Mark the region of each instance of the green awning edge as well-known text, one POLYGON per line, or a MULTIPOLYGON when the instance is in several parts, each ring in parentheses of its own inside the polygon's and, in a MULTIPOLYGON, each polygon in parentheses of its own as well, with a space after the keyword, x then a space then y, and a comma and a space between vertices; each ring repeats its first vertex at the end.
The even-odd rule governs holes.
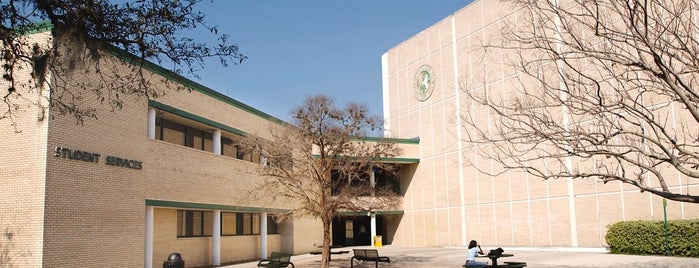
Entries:
MULTIPOLYGON (((369 211, 344 211, 342 212, 338 212, 337 215, 340 216, 366 216, 368 212, 369 211)), ((374 211, 375 214, 380 215, 400 215, 404 214, 404 211, 400 210, 393 210, 389 211, 374 211)))
MULTIPOLYGON (((105 45, 103 49, 105 52, 125 62, 133 64, 137 63, 141 67, 149 71, 159 75, 171 81, 175 82, 206 95, 269 121, 279 124, 289 124, 282 120, 221 93, 203 85, 183 76, 154 63, 115 46, 111 45, 105 45)), ((15 30, 26 35, 37 33, 47 32, 53 30, 54 26, 50 21, 46 20, 15 30)))
POLYGON ((241 136, 248 136, 248 133, 233 127, 228 126, 218 122, 196 115, 176 108, 153 100, 148 100, 148 106, 165 111, 188 119, 219 129, 241 136))
POLYGON ((206 95, 252 114, 269 121, 280 124, 289 124, 282 120, 259 110, 212 89, 156 64, 115 46, 105 46, 104 51, 113 56, 127 63, 136 65, 165 78, 170 81, 175 82, 206 95))
POLYGON ((397 138, 377 137, 355 137, 352 139, 357 140, 376 142, 380 142, 379 141, 395 143, 402 144, 419 144, 420 139, 418 138, 397 138))
MULTIPOLYGON (((420 159, 418 158, 377 158, 373 161, 379 162, 398 163, 408 163, 406 164, 420 163, 420 159)), ((319 154, 313 154, 312 156, 316 159, 317 159, 321 158, 319 154)))
POLYGON ((36 22, 32 24, 27 26, 14 29, 16 33, 20 34, 21 35, 28 35, 52 31, 54 26, 50 21, 46 20, 44 21, 36 22))
POLYGON ((230 205, 212 204, 200 203, 177 201, 157 200, 149 199, 145 199, 145 206, 163 207, 185 209, 215 210, 231 211, 240 212, 255 212, 284 213, 288 213, 292 211, 291 209, 268 208, 260 207, 234 206, 230 205))

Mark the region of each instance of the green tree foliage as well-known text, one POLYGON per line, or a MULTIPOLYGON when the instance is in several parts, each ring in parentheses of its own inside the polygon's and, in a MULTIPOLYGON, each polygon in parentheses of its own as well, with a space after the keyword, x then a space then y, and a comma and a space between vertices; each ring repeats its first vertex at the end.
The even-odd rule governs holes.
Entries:
POLYGON ((227 35, 218 33, 217 28, 206 24, 202 13, 193 9, 200 0, 150 0, 146 1, 72 0, 28 0, 24 1, 0 1, 0 56, 2 60, 2 77, 0 95, 3 99, 0 119, 14 118, 13 112, 19 109, 23 94, 34 94, 48 86, 51 93, 47 106, 63 113, 71 114, 81 121, 85 117, 96 117, 93 107, 83 107, 79 101, 83 98, 96 98, 118 109, 122 104, 124 95, 132 94, 148 97, 156 97, 164 93, 151 90, 147 77, 139 67, 151 61, 161 64, 168 63, 174 73, 196 76, 197 71, 202 69, 207 58, 218 58, 223 65, 238 64, 246 57, 240 53, 237 45, 229 44, 227 35), (124 73, 104 67, 105 51, 129 54, 133 57, 120 57, 122 62, 137 66, 128 73, 124 73), (84 85, 69 82, 68 74, 75 71, 105 75, 111 81, 93 85, 84 85), (30 33, 39 25, 49 26, 53 44, 45 45, 31 40, 30 33), (216 43, 210 44, 189 37, 184 34, 197 28, 209 31, 216 43), (32 78, 29 82, 21 76, 28 70, 32 73, 32 78), (88 92, 93 96, 81 94, 88 92))

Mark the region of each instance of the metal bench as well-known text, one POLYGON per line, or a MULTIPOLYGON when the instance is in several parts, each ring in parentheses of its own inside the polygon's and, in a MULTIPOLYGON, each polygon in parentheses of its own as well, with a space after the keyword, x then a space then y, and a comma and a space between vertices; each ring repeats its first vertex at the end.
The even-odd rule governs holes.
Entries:
POLYGON ((284 267, 288 267, 290 264, 292 268, 295 268, 294 264, 290 261, 291 254, 287 253, 276 252, 272 252, 270 258, 261 260, 258 262, 257 267, 277 268, 284 267))
POLYGON ((375 267, 379 268, 378 267, 378 262, 383 262, 390 263, 390 259, 387 257, 383 256, 379 256, 378 251, 379 250, 373 249, 353 249, 354 253, 354 255, 351 259, 351 267, 353 267, 354 261, 355 259, 359 260, 363 262, 367 261, 371 261, 375 262, 375 267))
MULTIPOLYGON (((501 268, 523 268, 527 266, 526 262, 505 262, 505 264, 501 264, 496 266, 496 267, 501 268)), ((465 265, 465 264, 461 266, 467 268, 489 268, 494 267, 491 265, 483 266, 479 266, 465 265)))
POLYGON ((516 268, 522 268, 527 266, 526 263, 527 262, 505 262, 505 265, 500 266, 498 267, 516 268))

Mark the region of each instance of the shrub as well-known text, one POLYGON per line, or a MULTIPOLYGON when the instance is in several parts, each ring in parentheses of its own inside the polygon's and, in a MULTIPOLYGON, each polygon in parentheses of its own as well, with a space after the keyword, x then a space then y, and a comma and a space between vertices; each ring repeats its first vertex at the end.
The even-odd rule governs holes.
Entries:
MULTIPOLYGON (((605 238, 610 248, 611 253, 618 254, 651 255, 666 255, 666 243, 664 225, 664 221, 625 221, 612 224, 609 228, 605 238)), ((668 229, 669 237, 668 242, 670 254, 672 256, 699 257, 699 220, 673 220, 668 222, 668 229)))

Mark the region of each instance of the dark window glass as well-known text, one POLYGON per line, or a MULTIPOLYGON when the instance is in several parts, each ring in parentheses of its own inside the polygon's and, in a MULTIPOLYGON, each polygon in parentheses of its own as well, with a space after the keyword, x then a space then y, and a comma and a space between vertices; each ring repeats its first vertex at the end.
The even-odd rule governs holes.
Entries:
POLYGON ((223 155, 234 158, 237 156, 237 149, 234 144, 232 140, 229 138, 223 137, 221 138, 222 148, 222 155, 223 155))
POLYGON ((252 214, 252 220, 251 218, 252 226, 252 234, 260 234, 260 214, 252 214))
POLYGON ((274 216, 268 215, 267 218, 267 233, 270 234, 277 234, 278 232, 278 228, 276 220, 274 216))
POLYGON ((155 135, 155 139, 162 140, 163 138, 163 134, 162 136, 163 130, 162 122, 163 120, 159 118, 156 119, 155 135))
POLYGON ((236 213, 232 213, 224 212, 221 217, 222 223, 221 225, 222 229, 221 234, 224 235, 235 235, 237 234, 236 230, 237 226, 237 217, 236 213))
MULTIPOLYGON (((207 211, 195 211, 179 210, 177 213, 177 237, 204 237, 212 235, 213 219, 213 212, 207 211)), ((221 235, 260 235, 260 214, 249 213, 221 212, 221 235)), ((267 234, 278 234, 278 225, 273 215, 267 215, 267 234)))
MULTIPOLYGON (((156 118, 156 139, 157 139, 209 152, 213 152, 213 134, 204 130, 187 126, 161 118, 156 118)), ((254 153, 242 150, 239 146, 235 144, 235 137, 231 138, 221 137, 221 154, 230 157, 254 163, 263 163, 262 159, 259 153, 254 153)), ((228 133, 234 135, 236 134, 228 133)))
POLYGON ((190 237, 211 236, 212 232, 212 226, 213 216, 212 212, 206 211, 191 211, 181 210, 177 212, 177 237, 190 237))
POLYGON ((203 135, 203 150, 209 152, 213 152, 213 134, 208 132, 204 132, 203 135))
POLYGON ((242 234, 252 234, 252 219, 251 214, 247 213, 243 213, 242 216, 243 216, 242 223, 242 230, 243 228, 242 234))
POLYGON ((162 140, 165 141, 176 144, 183 145, 185 144, 185 126, 169 121, 163 120, 162 140))
POLYGON ((245 159, 246 155, 240 147, 236 145, 235 147, 236 149, 236 158, 238 159, 245 160, 247 159, 245 159))
POLYGON ((198 149, 203 149, 203 131, 199 130, 200 129, 187 128, 186 131, 186 139, 185 146, 198 149))

